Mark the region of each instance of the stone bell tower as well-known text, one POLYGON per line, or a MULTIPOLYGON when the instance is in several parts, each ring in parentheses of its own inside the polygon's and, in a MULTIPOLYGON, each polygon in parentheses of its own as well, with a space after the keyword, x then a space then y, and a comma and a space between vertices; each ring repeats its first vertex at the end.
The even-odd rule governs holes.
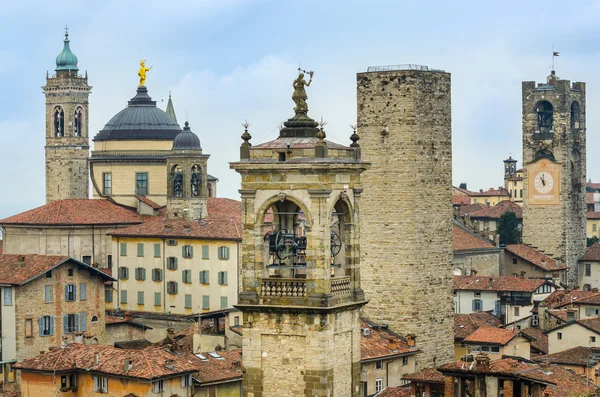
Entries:
POLYGON ((243 347, 243 396, 263 397, 278 396, 358 396, 360 384, 360 334, 359 309, 366 303, 360 281, 359 252, 359 222, 362 172, 370 165, 360 159, 356 133, 352 137, 354 143, 349 147, 326 141, 324 128, 307 116, 306 93, 304 87, 308 85, 301 73, 294 83, 295 116, 284 123, 285 127, 274 141, 252 147, 246 123, 239 161, 230 164, 242 177, 243 238, 242 243, 242 289, 237 307, 244 312, 243 347))
POLYGON ((42 88, 46 98, 46 144, 45 149, 46 167, 46 203, 57 200, 71 198, 89 198, 89 175, 87 162, 89 153, 88 124, 88 98, 92 88, 88 83, 87 72, 85 77, 78 75, 77 58, 71 51, 67 32, 65 34, 64 47, 62 52, 56 58, 56 73, 53 77, 46 76, 46 85, 42 88))
POLYGON ((586 169, 586 132, 585 127, 586 91, 585 82, 576 82, 571 84, 569 80, 561 80, 553 70, 546 83, 537 84, 532 81, 522 83, 523 125, 524 202, 523 209, 523 241, 544 251, 544 253, 558 259, 569 267, 566 277, 563 281, 572 288, 578 285, 578 260, 584 254, 586 246, 586 207, 585 203, 586 169))

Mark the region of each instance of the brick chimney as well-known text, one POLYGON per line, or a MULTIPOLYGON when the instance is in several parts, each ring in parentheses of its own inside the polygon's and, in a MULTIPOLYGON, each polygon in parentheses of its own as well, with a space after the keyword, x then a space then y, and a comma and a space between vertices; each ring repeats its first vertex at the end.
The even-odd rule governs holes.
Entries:
POLYGON ((489 356, 485 353, 479 353, 475 358, 475 360, 477 364, 477 369, 480 370, 485 371, 489 371, 490 367, 490 360, 489 356))
POLYGON ((413 334, 409 334, 405 337, 407 341, 407 342, 410 347, 415 347, 416 345, 416 336, 413 334))

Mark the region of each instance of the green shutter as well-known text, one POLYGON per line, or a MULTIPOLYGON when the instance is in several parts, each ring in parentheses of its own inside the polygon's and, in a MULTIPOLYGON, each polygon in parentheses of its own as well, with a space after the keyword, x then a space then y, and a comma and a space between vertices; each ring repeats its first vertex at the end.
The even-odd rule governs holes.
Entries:
POLYGON ((138 291, 137 296, 137 304, 139 305, 143 305, 144 303, 144 292, 142 291, 138 291))
POLYGON ((122 256, 126 256, 127 254, 127 243, 121 243, 120 246, 120 255, 122 256))
POLYGON ((190 294, 186 294, 185 297, 185 308, 191 308, 192 306, 192 302, 191 304, 192 299, 192 295, 190 294))
POLYGON ((126 304, 127 302, 127 291, 125 290, 121 290, 121 303, 122 303, 126 304))
POLYGON ((224 285, 228 284, 227 277, 227 273, 225 270, 223 273, 223 284, 226 284, 224 285))
POLYGON ((201 307, 205 310, 208 310, 210 308, 209 299, 210 297, 208 295, 204 295, 202 299, 203 299, 203 307, 201 307))
POLYGON ((143 257, 144 255, 144 247, 143 243, 138 243, 137 246, 137 256, 139 257, 143 257))
POLYGON ((225 295, 225 297, 221 297, 221 307, 219 308, 223 309, 227 309, 228 303, 228 299, 225 295))
POLYGON ((157 306, 161 306, 161 294, 160 292, 156 292, 154 295, 154 305, 157 306))
POLYGON ((209 259, 209 246, 205 245, 203 245, 202 248, 202 259, 209 259))
POLYGON ((161 249, 160 244, 156 243, 154 245, 154 256, 156 257, 160 257, 161 255, 161 249))
POLYGON ((226 254, 226 258, 224 258, 228 260, 230 257, 230 247, 225 247, 226 254))

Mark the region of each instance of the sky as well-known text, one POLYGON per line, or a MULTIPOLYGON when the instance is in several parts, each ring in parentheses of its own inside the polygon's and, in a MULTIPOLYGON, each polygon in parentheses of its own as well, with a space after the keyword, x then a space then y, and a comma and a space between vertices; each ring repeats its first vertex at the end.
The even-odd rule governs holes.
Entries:
POLYGON ((63 50, 64 24, 68 24, 72 50, 78 58, 80 72, 88 73, 91 89, 89 117, 91 138, 134 96, 138 81, 137 70, 142 57, 152 67, 145 82, 153 99, 164 109, 171 91, 178 122, 188 120, 193 131, 200 137, 204 152, 210 155, 208 172, 219 178, 218 196, 239 199, 240 178, 227 164, 238 159, 244 120, 249 120, 253 145, 276 138, 279 124, 293 115, 292 86, 298 67, 315 71, 313 82, 307 90, 310 117, 327 121, 327 139, 349 145, 350 125, 356 122, 356 74, 372 66, 404 64, 426 65, 452 73, 452 112, 453 184, 467 182, 471 191, 503 184, 503 160, 510 155, 521 162, 521 81, 544 81, 551 69, 552 49, 561 53, 556 59, 556 73, 560 78, 587 82, 587 177, 600 183, 600 157, 594 154, 600 142, 597 131, 600 125, 600 38, 600 1, 509 1, 498 2, 453 0, 405 1, 381 1, 195 0, 106 1, 0 1, 0 88, 0 219, 45 204, 45 99, 41 89, 47 72, 54 74, 56 56, 63 50))

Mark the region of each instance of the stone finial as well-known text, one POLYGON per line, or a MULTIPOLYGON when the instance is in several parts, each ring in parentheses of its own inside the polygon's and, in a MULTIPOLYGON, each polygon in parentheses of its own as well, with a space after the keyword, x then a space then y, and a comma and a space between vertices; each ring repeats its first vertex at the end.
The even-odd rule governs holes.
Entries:
POLYGON ((244 142, 241 144, 240 151, 240 159, 249 159, 250 157, 250 147, 252 146, 250 142, 249 142, 252 137, 249 133, 248 129, 251 124, 246 120, 241 124, 244 128, 244 132, 241 136, 244 142))
POLYGON ((319 127, 318 131, 316 132, 316 136, 319 140, 315 146, 315 158, 324 158, 328 157, 328 152, 327 143, 325 140, 326 134, 323 128, 327 123, 321 118, 320 122, 318 123, 319 127))
POLYGON ((324 143, 324 139, 326 138, 326 134, 323 128, 324 128, 324 126, 328 124, 326 121, 325 122, 322 116, 319 122, 318 121, 319 129, 319 130, 316 135, 319 139, 319 143, 324 143))
POLYGON ((352 147, 359 147, 359 144, 357 143, 360 138, 356 131, 357 131, 357 125, 355 124, 351 125, 350 126, 353 131, 352 136, 351 134, 350 139, 352 142, 353 143, 349 146, 352 147))

